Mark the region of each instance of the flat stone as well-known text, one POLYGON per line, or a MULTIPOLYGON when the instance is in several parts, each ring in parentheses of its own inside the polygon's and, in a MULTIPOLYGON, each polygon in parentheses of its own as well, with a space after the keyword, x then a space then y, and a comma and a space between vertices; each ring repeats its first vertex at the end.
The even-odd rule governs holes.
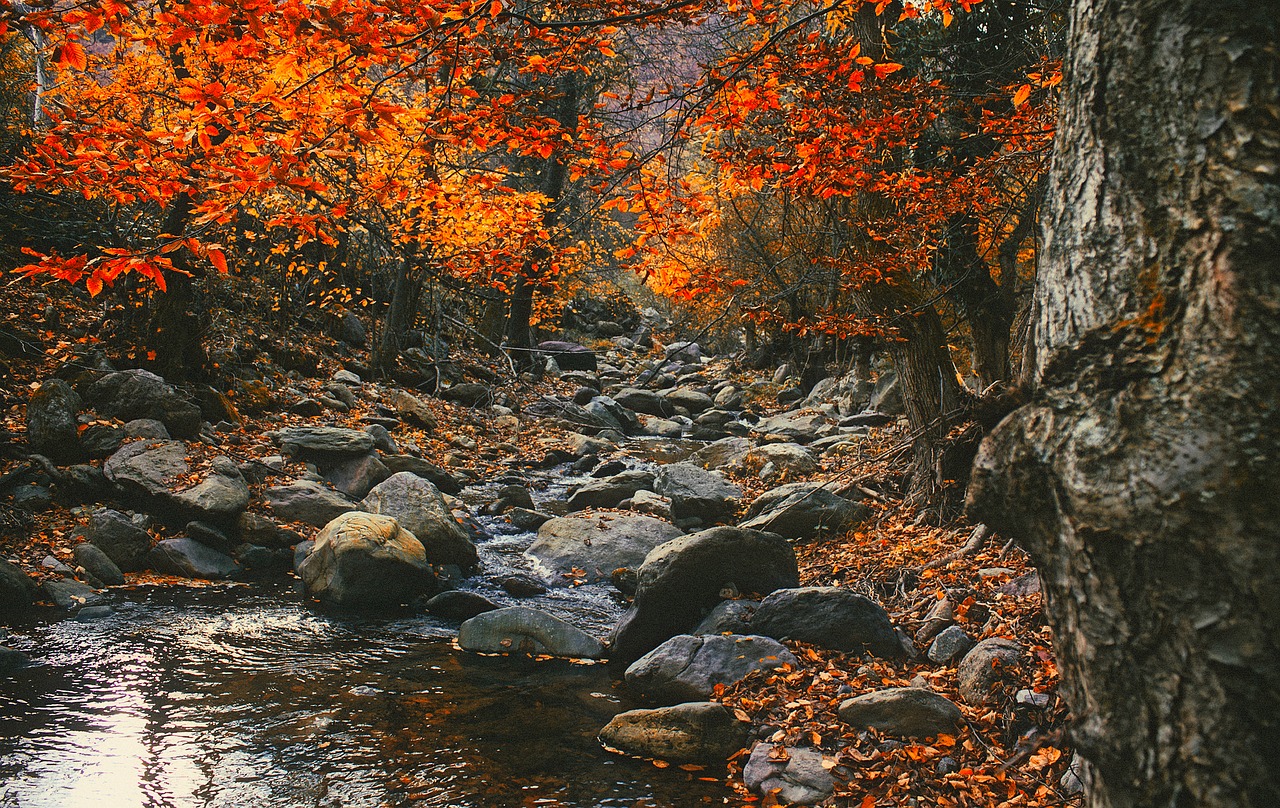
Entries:
POLYGON ((600 731, 599 739, 606 747, 626 754, 679 762, 720 762, 741 749, 749 737, 750 725, 737 719, 721 704, 714 702, 692 702, 673 706, 629 711, 618 714, 600 731))
POLYGON ((785 748, 780 754, 773 744, 761 743, 754 747, 743 772, 744 782, 751 791, 762 796, 772 794, 780 804, 816 805, 824 801, 834 793, 835 780, 823 764, 822 753, 810 748, 785 748))
POLYGON ((576 568, 585 571, 587 581, 608 580, 615 569, 622 567, 638 567, 653 548, 683 534, 674 525, 656 518, 642 515, 625 515, 609 513, 589 517, 573 516, 551 519, 538 528, 538 538, 526 551, 547 569, 557 581, 564 582, 559 576, 576 568))
POLYGON ((714 693, 717 685, 733 685, 753 671, 778 668, 788 664, 798 667, 798 661, 791 652, 775 640, 760 636, 726 635, 696 636, 677 634, 626 668, 625 679, 628 687, 651 703, 670 704, 709 699, 714 693))
POLYGON ((752 618, 751 625, 754 632, 779 639, 789 639, 812 643, 821 647, 848 652, 867 651, 884 658, 897 659, 903 657, 905 653, 887 613, 881 606, 850 590, 836 587, 806 587, 775 591, 764 599, 752 618))
POLYGON ((483 596, 473 592, 458 590, 449 590, 438 594, 431 598, 424 604, 424 608, 433 615, 446 619, 463 621, 484 613, 498 609, 499 606, 483 596))
POLYGON ((472 652, 537 655, 542 654, 561 657, 598 659, 604 657, 605 649, 600 641, 568 623, 544 612, 523 607, 509 607, 484 613, 465 621, 460 627, 458 637, 459 647, 472 652))
POLYGON ((233 577, 240 571, 239 565, 229 556, 188 537, 178 537, 158 542, 147 557, 151 568, 162 573, 195 579, 222 580, 233 577))
POLYGON ((344 513, 358 509, 357 504, 345 496, 314 481, 302 480, 285 485, 268 488, 264 494, 264 499, 274 515, 284 522, 301 522, 315 526, 323 526, 344 513))
POLYGON ((941 733, 954 733, 963 722, 963 716, 956 705, 941 695, 922 688, 906 687, 886 689, 865 694, 846 700, 839 705, 838 713, 842 721, 858 728, 870 727, 886 735, 909 737, 933 737, 941 733))
POLYGON ((101 605, 106 601, 105 597, 89 586, 80 582, 68 579, 47 579, 41 586, 42 593, 59 607, 66 610, 74 610, 84 606, 92 606, 101 605))

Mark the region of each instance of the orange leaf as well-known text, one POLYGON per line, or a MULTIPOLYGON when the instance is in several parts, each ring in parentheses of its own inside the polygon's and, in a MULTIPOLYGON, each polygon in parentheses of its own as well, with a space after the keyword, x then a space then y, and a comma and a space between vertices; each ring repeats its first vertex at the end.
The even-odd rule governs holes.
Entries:
POLYGON ((1017 91, 1012 98, 1012 102, 1015 107, 1020 107, 1026 103, 1029 98, 1031 92, 1031 88, 1030 84, 1023 84, 1017 91))
POLYGON ((889 62, 888 63, 876 64, 873 68, 878 79, 883 79, 887 76, 903 68, 903 64, 889 62))
POLYGON ((208 257, 218 271, 223 274, 227 274, 229 271, 227 260, 223 252, 219 249, 210 248, 208 251, 208 257))

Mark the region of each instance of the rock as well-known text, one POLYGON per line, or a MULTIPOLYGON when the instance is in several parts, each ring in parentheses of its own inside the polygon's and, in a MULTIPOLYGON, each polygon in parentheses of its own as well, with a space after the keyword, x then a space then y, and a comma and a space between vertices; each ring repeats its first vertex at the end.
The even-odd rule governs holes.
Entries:
POLYGON ((91 458, 101 458, 109 456, 118 450, 126 437, 126 432, 123 426, 110 423, 91 423, 80 433, 80 444, 84 454, 91 458))
POLYGON ((638 567, 653 548, 682 534, 679 529, 667 522, 651 517, 639 515, 600 514, 592 517, 573 516, 551 519, 539 528, 537 539, 527 551, 554 575, 559 582, 566 583, 560 576, 576 568, 585 571, 587 581, 608 580, 615 569, 623 567, 638 567))
POLYGON ((660 394, 651 390, 630 387, 621 389, 612 396, 617 403, 635 412, 663 418, 667 418, 675 414, 675 408, 673 404, 660 394))
POLYGON ((840 704, 838 711, 841 720, 857 728, 870 727, 886 735, 923 738, 936 736, 941 733, 954 733, 964 720, 959 708, 948 699, 929 690, 913 687, 900 687, 872 692, 846 700, 840 704))
POLYGON ((395 441, 390 434, 386 427, 379 424, 369 424, 364 427, 364 431, 373 439, 374 444, 374 448, 378 451, 388 455, 398 455, 400 450, 395 441))
POLYGON ((795 443, 765 444, 752 449, 741 459, 741 467, 766 482, 784 479, 791 479, 816 473, 818 466, 811 452, 802 445, 795 443))
POLYGON ((486 514, 499 515, 515 508, 520 508, 530 512, 535 510, 535 505, 528 489, 521 485, 506 485, 499 490, 496 500, 484 509, 486 514))
POLYGON ((458 645, 465 650, 482 653, 543 654, 561 657, 598 659, 604 656, 605 650, 600 641, 568 623, 544 612, 523 607, 511 607, 483 613, 466 621, 459 628, 458 645))
POLYGON ((291 427, 268 434, 286 454, 324 466, 340 463, 351 458, 366 455, 373 450, 373 438, 364 431, 339 427, 320 426, 316 427, 291 427))
POLYGON ((271 487, 264 492, 264 499, 274 515, 283 522, 301 522, 315 526, 323 526, 344 513, 357 510, 357 505, 342 494, 313 481, 301 480, 286 485, 271 487))
POLYGON ((635 492, 629 501, 629 510, 655 517, 668 521, 672 520, 671 505, 671 499, 643 489, 635 492))
POLYGON ((759 605, 759 601, 747 600, 724 600, 713 608, 706 616, 690 633, 694 635, 739 634, 750 634, 750 619, 759 605))
POLYGON ((638 416, 642 435, 674 439, 680 438, 683 434, 683 428, 679 422, 651 415, 642 414, 638 416))
POLYGON ((412 473, 402 472, 393 475, 372 489, 360 504, 360 509, 372 514, 382 514, 393 517, 420 542, 429 561, 438 564, 457 564, 464 567, 472 567, 478 562, 478 553, 466 531, 455 519, 439 490, 429 481, 412 473))
POLYGON ((332 381, 352 386, 359 386, 362 382, 361 377, 352 371, 345 369, 340 369, 333 374, 332 381))
POLYGON ((595 372, 598 368, 596 354, 580 344, 561 341, 545 341, 538 344, 538 350, 545 355, 554 360, 559 368, 566 371, 584 371, 595 372))
POLYGON ((105 461, 104 473, 107 479, 121 486, 130 494, 153 498, 166 499, 182 477, 190 470, 186 460, 187 448, 184 442, 145 440, 126 445, 105 461))
POLYGON ((493 582, 499 586, 510 595, 517 598, 526 598, 542 595, 547 592, 547 587, 540 581, 529 575, 521 573, 506 574, 494 578, 493 582))
POLYGON ((743 437, 730 437, 717 440, 694 453, 691 460, 704 468, 712 470, 733 468, 741 462, 752 448, 751 441, 743 437))
POLYGON ((736 410, 741 407, 743 400, 742 392, 733 385, 727 385, 716 392, 713 401, 715 407, 726 410, 736 410))
POLYGON ((443 399, 467 407, 478 407, 488 405, 494 401, 494 394, 492 389, 485 385, 474 383, 463 383, 454 385, 439 392, 438 396, 443 399))
POLYGON ((903 396, 902 387, 895 372, 882 374, 876 383, 869 402, 868 409, 874 412, 897 416, 905 414, 905 402, 903 396))
POLYGON ((291 547, 302 541, 304 537, 293 531, 282 527, 273 520, 260 514, 246 512, 238 519, 237 526, 240 538, 248 543, 272 549, 283 549, 291 547))
POLYGON ((609 428, 614 429, 625 434, 638 434, 640 430, 640 423, 635 413, 619 405, 610 397, 601 395, 594 397, 583 409, 598 422, 609 428))
POLYGON ((157 420, 163 423, 171 436, 182 438, 194 437, 198 433, 202 418, 199 407, 158 376, 147 371, 136 369, 110 373, 93 383, 86 392, 86 398, 100 414, 124 421, 145 418, 157 420))
POLYGON ((1022 650, 1018 643, 1004 638, 989 638, 978 643, 965 655, 957 670, 958 686, 961 697, 969 704, 978 705, 986 704, 997 700, 997 686, 1016 679, 1022 650))
POLYGON ((203 481, 192 488, 173 494, 172 499, 186 514, 195 519, 220 524, 232 524, 249 505, 250 491, 237 467, 226 458, 217 458, 214 462, 214 472, 203 481), (226 461, 219 464, 218 460, 226 461))
POLYGON ((299 400, 293 403, 289 406, 289 413, 306 418, 312 418, 317 417, 323 414, 325 410, 325 405, 313 398, 308 397, 299 400))
POLYGON ((669 361, 688 362, 696 363, 700 361, 704 353, 702 346, 695 342, 677 341, 666 346, 663 353, 669 361))
POLYGON ((173 438, 163 423, 157 420, 148 418, 141 418, 129 421, 124 424, 126 438, 133 438, 169 441, 173 438))
POLYGON ((335 337, 343 342, 356 347, 364 346, 367 338, 366 330, 364 324, 356 314, 348 311, 343 314, 337 324, 335 337))
POLYGON ((188 537, 200 543, 223 552, 230 552, 237 544, 225 531, 217 526, 202 521, 191 521, 186 524, 185 530, 188 537))
POLYGON ((592 456, 611 451, 614 447, 614 443, 604 439, 574 433, 570 433, 566 438, 569 450, 574 457, 592 456))
POLYGON ((740 525, 745 528, 771 531, 793 540, 809 540, 824 532, 837 533, 847 531, 867 518, 872 511, 866 506, 838 496, 828 490, 820 483, 793 483, 773 489, 759 496, 748 511, 749 518, 740 525))
POLYGON ((335 489, 354 499, 364 498, 376 486, 390 477, 392 473, 375 454, 366 454, 343 462, 328 469, 324 476, 325 480, 333 485, 335 489))
POLYGON ((73 551, 74 561, 89 574, 106 585, 112 586, 125 584, 125 580, 122 571, 103 550, 93 544, 87 542, 76 545, 73 551))
POLYGON ((627 685, 652 703, 671 704, 710 699, 717 684, 729 685, 737 683, 754 670, 773 669, 789 664, 798 667, 799 663, 789 650, 773 639, 757 636, 727 635, 694 636, 678 634, 646 654, 626 669, 625 676, 627 685))
POLYGON ((45 597, 64 610, 74 610, 84 606, 93 606, 100 605, 105 602, 105 598, 91 587, 80 582, 68 579, 48 579, 43 582, 41 589, 45 597))
POLYGON ((440 593, 429 599, 423 606, 428 612, 443 619, 463 621, 484 613, 498 609, 498 605, 477 593, 459 590, 449 590, 440 593))
POLYGON ((974 642, 959 626, 950 626, 936 635, 927 652, 927 657, 933 662, 940 665, 948 664, 955 660, 960 659, 974 647, 974 642))
POLYGON ((81 398, 69 384, 55 378, 44 381, 30 398, 26 409, 27 441, 33 451, 55 460, 74 460, 82 454, 79 430, 78 414, 84 406, 81 398))
POLYGON ((668 402, 676 407, 682 408, 695 415, 710 409, 715 406, 714 400, 706 394, 696 390, 680 387, 665 392, 664 397, 668 402))
POLYGON ((463 487, 451 474, 440 467, 424 459, 407 455, 391 455, 382 457, 383 463, 393 475, 403 472, 408 472, 428 480, 442 493, 452 495, 459 493, 463 487))
POLYGON ((421 399, 403 390, 397 390, 392 393, 390 401, 392 407, 404 422, 424 429, 428 431, 434 431, 437 425, 437 418, 429 406, 421 399))
POLYGON ((1083 793, 1086 762, 1077 751, 1073 756, 1068 767, 1059 780, 1061 791, 1064 797, 1071 798, 1083 793))
POLYGON ((677 538, 658 546, 647 555, 639 570, 639 583, 634 602, 614 632, 613 661, 628 665, 673 635, 689 632, 722 599, 721 592, 730 583, 739 591, 765 593, 799 584, 795 554, 785 539, 775 534, 729 527, 718 527, 677 538))
POLYGON ((743 493, 738 487, 729 483, 720 473, 703 469, 691 463, 681 462, 663 466, 655 477, 654 487, 657 492, 671 499, 671 514, 678 523, 690 518, 699 518, 705 527, 733 520, 743 493))
POLYGON ((11 614, 30 607, 34 601, 37 589, 36 584, 19 568, 6 560, 0 559, 0 614, 11 614))
POLYGON ((317 535, 314 547, 297 569, 309 595, 327 603, 352 608, 374 607, 409 603, 419 596, 432 593, 436 587, 436 581, 421 543, 392 517, 352 511, 330 521, 317 535))
POLYGON ((641 470, 630 470, 607 478, 588 481, 577 488, 568 500, 568 510, 575 511, 590 507, 605 508, 617 507, 622 501, 631 497, 639 490, 653 488, 655 476, 652 472, 641 470))
POLYGON ((789 639, 812 643, 820 647, 849 652, 867 650, 882 658, 897 659, 904 657, 904 651, 886 611, 870 600, 847 589, 835 587, 808 587, 780 590, 772 593, 763 600, 750 621, 755 633, 779 639, 789 639))
POLYGON ((737 719, 722 705, 715 702, 692 702, 668 707, 627 711, 617 715, 600 731, 599 740, 607 747, 626 754, 680 762, 720 762, 741 749, 749 737, 750 725, 737 719))
POLYGON ((150 568, 161 573, 196 579, 223 580, 235 576, 240 570, 239 565, 229 556, 188 537, 180 537, 160 541, 147 556, 150 568))
POLYGON ((121 571, 130 572, 143 569, 144 560, 153 546, 152 536, 125 514, 109 509, 99 509, 91 515, 87 532, 87 540, 102 551, 121 571))
POLYGON ((835 421, 823 413, 788 412, 762 419, 753 427, 753 431, 763 435, 777 435, 796 443, 805 444, 834 433, 838 428, 835 421))
POLYGON ((539 530, 542 525, 554 518, 552 515, 534 510, 519 508, 513 508, 506 512, 507 519, 516 527, 521 530, 530 532, 539 530))
POLYGON ((0 646, 0 672, 4 672, 27 665, 30 661, 29 657, 25 654, 14 649, 4 646, 0 646))
POLYGON ((835 780, 823 764, 823 756, 819 751, 809 748, 786 748, 780 751, 771 743, 759 743, 754 747, 743 771, 744 784, 753 792, 762 796, 773 794, 779 804, 815 805, 824 801, 834 793, 835 780))

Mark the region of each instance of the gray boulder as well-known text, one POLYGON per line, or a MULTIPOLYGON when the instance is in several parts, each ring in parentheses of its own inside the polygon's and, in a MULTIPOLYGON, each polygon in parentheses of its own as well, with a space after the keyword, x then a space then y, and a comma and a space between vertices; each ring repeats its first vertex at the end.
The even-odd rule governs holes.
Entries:
POLYGON ((61 608, 69 611, 78 609, 84 606, 93 606, 100 605, 106 602, 106 598, 92 587, 78 581, 65 579, 48 579, 43 582, 40 588, 44 596, 61 608))
POLYGON ((392 517, 353 511, 337 517, 320 531, 310 552, 297 568, 309 595, 327 603, 352 608, 374 607, 409 603, 419 596, 434 593, 436 580, 421 543, 392 517))
POLYGON ((344 494, 354 499, 364 498, 372 488, 390 477, 392 473, 375 454, 368 454, 352 458, 330 467, 323 478, 344 494))
POLYGON ((762 419, 753 427, 753 431, 763 435, 777 435, 799 444, 806 444, 836 432, 838 428, 836 421, 822 413, 802 412, 789 412, 762 419))
POLYGON ((119 568, 105 552, 93 544, 85 542, 77 545, 73 548, 73 556, 77 565, 85 570, 89 575, 108 586, 121 585, 125 583, 124 575, 119 568))
POLYGON ((794 479, 816 473, 820 468, 809 450, 797 443, 788 442, 768 444, 750 449, 739 464, 746 471, 766 482, 782 479, 794 479))
POLYGON ((187 516, 193 519, 219 524, 232 524, 249 505, 250 493, 248 486, 236 465, 226 458, 215 458, 212 473, 196 486, 172 495, 173 500, 187 516))
POLYGON ((90 517, 87 532, 88 541, 103 551, 110 560, 122 571, 129 572, 144 569, 144 560, 154 544, 151 535, 127 515, 111 509, 98 509, 90 517))
POLYGON ((895 372, 889 372, 880 376, 876 383, 867 408, 872 411, 889 415, 902 415, 906 413, 902 387, 895 372))
POLYGON ((153 498, 166 498, 179 483, 180 477, 189 471, 186 444, 176 441, 141 440, 126 445, 105 461, 104 472, 106 478, 120 486, 132 495, 153 498))
POLYGON ((989 638, 978 643, 964 657, 957 669, 958 687, 962 699, 969 704, 978 705, 990 703, 998 700, 998 686, 1013 680, 1017 677, 1022 648, 1017 642, 1002 638, 989 638))
POLYGON ((667 418, 676 413, 674 405, 660 394, 651 390, 636 388, 623 388, 612 396, 617 403, 635 412, 663 418, 667 418))
POLYGON ((730 527, 718 527, 677 538, 658 546, 647 555, 638 572, 638 585, 634 602, 615 629, 612 660, 629 665, 673 635, 685 633, 696 626, 706 614, 724 598, 724 590, 765 593, 799 584, 796 557, 787 540, 775 534, 730 527))
POLYGON ((717 684, 730 685, 736 683, 754 670, 778 668, 787 663, 798 667, 798 662, 791 652, 775 640, 760 636, 726 635, 699 636, 676 635, 646 654, 626 669, 625 676, 627 686, 649 701, 660 704, 674 704, 711 698, 717 684))
POLYGON ((942 696, 924 688, 901 687, 876 691, 845 700, 839 706, 838 713, 841 720, 857 728, 869 727, 887 735, 922 738, 935 736, 941 733, 954 733, 964 720, 960 710, 954 703, 942 696))
POLYGON ((638 567, 653 548, 683 534, 679 529, 667 522, 649 516, 610 514, 589 517, 573 516, 551 519, 538 528, 538 538, 526 551, 557 577, 576 568, 586 572, 588 581, 608 580, 615 569, 626 567, 638 567))
POLYGON ((403 421, 412 425, 420 427, 432 432, 437 427, 437 420, 435 414, 425 402, 417 397, 403 390, 397 390, 392 395, 391 404, 403 421))
POLYGON ((618 714, 600 731, 599 739, 606 747, 625 754, 681 762, 721 762, 744 746, 749 737, 750 725, 737 719, 721 704, 714 702, 692 702, 673 706, 629 711, 618 714))
POLYGON ((572 512, 590 507, 605 508, 617 507, 622 501, 630 498, 639 490, 653 488, 655 476, 652 472, 637 469, 625 471, 607 478, 591 480, 583 484, 568 498, 568 509, 572 512))
POLYGON ((45 455, 54 460, 73 460, 79 457, 82 451, 79 432, 78 414, 83 408, 83 401, 70 385, 59 379, 49 379, 42 383, 29 400, 26 412, 27 442, 36 453, 45 455))
POLYGON ((31 606, 34 601, 37 589, 36 583, 19 568, 6 560, 0 559, 0 614, 6 614, 16 612, 31 606))
POLYGON ((706 470, 692 463, 682 462, 663 466, 655 477, 654 488, 656 492, 671 499, 671 514, 678 523, 691 519, 699 519, 704 527, 733 520, 742 496, 741 489, 727 481, 720 473, 706 470))
POLYGON ((411 473, 403 472, 393 475, 372 489, 359 505, 359 509, 370 513, 391 516, 399 522, 400 526, 414 535, 422 545, 429 561, 439 564, 457 564, 464 567, 474 566, 478 560, 478 553, 467 532, 454 517, 440 492, 430 481, 411 473))
POLYGON ((327 426, 311 427, 291 427, 268 434, 285 454, 309 461, 326 468, 369 453, 374 449, 374 438, 362 430, 327 426))
POLYGON ((466 650, 481 653, 498 653, 534 655, 543 654, 560 657, 598 659, 604 657, 606 651, 600 641, 568 623, 544 612, 523 607, 511 607, 486 612, 465 621, 460 627, 458 637, 459 646, 466 650))
POLYGON ((974 641, 958 626, 950 626, 937 634, 927 651, 927 657, 936 664, 944 665, 958 659, 962 659, 975 645, 974 641))
POLYGON ((495 610, 501 607, 476 592, 458 590, 448 590, 431 597, 423 606, 431 614, 444 619, 464 621, 483 613, 495 610))
POLYGON ((264 497, 273 514, 283 522, 301 522, 315 526, 323 526, 344 513, 358 509, 357 505, 342 494, 313 481, 301 480, 285 485, 271 487, 264 492, 264 497))
POLYGON ((836 495, 818 483, 792 483, 768 491, 756 499, 748 511, 748 519, 740 525, 745 528, 771 531, 793 540, 809 540, 822 533, 838 533, 849 530, 867 518, 871 512, 867 506, 836 495))
POLYGON ((478 407, 492 403, 494 399, 494 391, 486 385, 475 383, 460 383, 440 391, 438 395, 443 399, 467 407, 478 407))
POLYGON ((134 369, 108 374, 92 384, 86 392, 86 398, 100 414, 127 422, 137 419, 153 419, 163 423, 171 436, 182 438, 194 437, 198 433, 202 417, 198 405, 190 401, 160 377, 147 371, 134 369))
POLYGON ((442 468, 424 459, 408 455, 391 455, 382 457, 382 462, 393 475, 402 472, 408 472, 428 480, 439 489, 442 493, 452 495, 459 493, 462 487, 456 479, 448 472, 442 468))
POLYGON ((687 388, 676 388, 665 392, 664 397, 667 402, 677 407, 681 407, 695 415, 710 409, 715 406, 714 400, 709 396, 699 391, 687 388))
POLYGON ((177 537, 159 542, 150 552, 147 560, 150 568, 161 573, 196 579, 213 580, 224 580, 235 576, 240 570, 239 565, 229 556, 188 537, 177 537))
POLYGON ((704 468, 711 470, 724 469, 731 469, 738 465, 752 449, 752 444, 750 440, 744 437, 730 437, 716 440, 694 453, 691 460, 704 468))
POLYGON ((758 601, 739 599, 725 600, 716 605, 690 633, 694 635, 721 634, 751 634, 750 619, 759 605, 758 601))
POLYGON ((905 652, 886 611, 872 601, 847 589, 835 587, 807 587, 775 591, 763 600, 751 620, 752 629, 757 633, 778 639, 788 639, 812 643, 820 647, 849 652, 867 650, 879 657, 894 659, 903 657, 905 652))
POLYGON ((823 764, 823 756, 819 751, 809 748, 793 748, 777 749, 773 744, 761 743, 754 747, 743 772, 744 784, 753 792, 762 796, 772 794, 780 804, 817 805, 834 794, 835 780, 823 764))

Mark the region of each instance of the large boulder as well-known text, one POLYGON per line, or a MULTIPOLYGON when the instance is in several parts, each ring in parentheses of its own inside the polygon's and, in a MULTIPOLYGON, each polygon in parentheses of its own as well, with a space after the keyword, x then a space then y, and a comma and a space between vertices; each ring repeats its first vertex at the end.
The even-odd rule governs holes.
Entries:
POLYGON ((145 559, 154 543, 150 534, 126 514, 106 508, 97 510, 91 514, 87 529, 87 540, 103 551, 112 562, 124 572, 143 570, 145 559))
POLYGON ((220 524, 232 524, 247 508, 250 498, 249 488, 237 466, 227 458, 219 457, 214 460, 212 473, 196 486, 173 494, 172 501, 191 519, 220 524))
POLYGON ((768 491, 756 499, 748 511, 748 519, 740 525, 746 528, 771 531, 793 540, 808 540, 822 533, 838 533, 848 530, 866 519, 872 513, 866 505, 837 496, 819 483, 792 483, 768 491))
POLYGON ((524 607, 509 607, 486 612, 463 622, 459 629, 458 644, 462 649, 480 653, 501 653, 535 655, 543 654, 557 657, 599 659, 605 657, 605 648, 600 641, 567 622, 541 611, 524 607))
POLYGON ((585 571, 587 581, 608 580, 615 569, 638 567, 653 548, 683 534, 678 528, 660 519, 641 515, 625 515, 608 513, 590 517, 574 516, 550 519, 538 529, 538 538, 526 551, 557 577, 576 568, 585 571))
POLYGON ((799 444, 806 444, 836 432, 839 426, 833 419, 822 413, 800 412, 787 412, 761 420, 753 426, 753 431, 763 435, 774 435, 799 444))
POLYGON ((345 495, 357 499, 365 497, 372 488, 390 477, 392 473, 374 453, 351 458, 330 467, 324 475, 324 479, 345 495))
POLYGON ((661 704, 674 704, 708 699, 713 695, 716 685, 733 685, 754 670, 779 668, 787 663, 798 667, 798 662, 791 652, 775 640, 761 636, 721 635, 702 636, 676 635, 646 654, 626 669, 625 676, 627 686, 649 701, 661 704))
POLYGON ((612 661, 628 665, 674 635, 689 632, 724 596, 725 590, 764 593, 798 585, 797 561, 793 550, 784 538, 776 534, 730 527, 717 527, 677 538, 660 545, 648 554, 638 573, 638 585, 634 602, 615 629, 612 661))
POLYGON ((129 494, 149 498, 167 498, 189 470, 186 444, 176 441, 142 440, 124 446, 104 462, 104 473, 106 478, 120 486, 129 494))
POLYGON ((910 687, 901 687, 876 691, 845 700, 839 705, 838 713, 841 720, 859 729, 869 727, 887 735, 922 738, 935 736, 941 733, 954 733, 964 720, 959 708, 948 699, 927 689, 910 687))
POLYGON ((327 524, 317 535, 314 547, 297 568, 309 594, 327 603, 352 608, 385 606, 407 603, 422 595, 432 594, 436 588, 436 580, 421 543, 392 517, 354 511, 342 515, 327 524))
POLYGON ((714 702, 691 702, 673 706, 650 709, 631 710, 617 715, 600 731, 599 740, 608 748, 632 755, 681 762, 721 762, 744 746, 749 737, 750 725, 737 719, 721 704, 714 702))
POLYGON ((340 464, 353 458, 369 454, 374 449, 374 438, 363 430, 326 426, 311 427, 291 427, 268 434, 286 454, 315 463, 323 468, 340 464))
POLYGON ((598 366, 596 354, 589 349, 579 344, 562 341, 545 341, 538 344, 538 350, 548 357, 554 360, 559 368, 566 371, 586 371, 595 372, 598 366))
POLYGON ((342 494, 314 481, 300 480, 289 484, 268 488, 264 493, 264 499, 274 515, 283 522, 301 522, 315 526, 323 526, 344 513, 358 509, 357 505, 342 494))
POLYGON ((816 473, 819 469, 818 465, 810 451, 800 444, 788 442, 768 444, 751 449, 742 459, 740 464, 743 469, 766 482, 784 479, 794 479, 816 473))
POLYGON ((385 467, 393 474, 408 472, 428 480, 444 494, 454 495, 461 491, 462 485, 449 472, 427 460, 409 455, 384 455, 381 459, 385 467))
POLYGON ((33 450, 54 460, 73 460, 79 457, 82 451, 79 432, 78 415, 83 406, 81 398, 70 385, 59 379, 49 379, 41 384, 29 400, 26 413, 27 441, 33 450))
POLYGON ((771 795, 778 804, 818 805, 834 793, 835 781, 827 766, 823 766, 823 755, 817 750, 810 748, 779 748, 767 742, 755 745, 743 771, 744 784, 753 792, 762 796, 771 795))
POLYGON ((750 440, 744 437, 727 437, 715 441, 700 449, 692 456, 691 460, 704 468, 711 470, 726 469, 732 469, 738 466, 752 449, 752 444, 750 440))
POLYGON ((999 686, 1010 681, 1016 681, 1022 649, 1018 643, 1004 638, 989 638, 977 643, 964 657, 957 668, 958 688, 962 699, 969 704, 980 705, 999 701, 999 686))
POLYGON ((409 472, 401 472, 393 475, 372 489, 359 505, 360 510, 393 517, 420 542, 429 561, 439 564, 457 564, 464 567, 474 566, 478 560, 478 553, 467 532, 454 517, 440 492, 430 481, 409 472))
POLYGON ((692 463, 681 462, 663 466, 656 476, 654 486, 656 492, 671 499, 671 512, 673 519, 682 524, 687 520, 696 519, 705 527, 733 520, 742 496, 741 489, 727 481, 720 473, 706 470, 692 463))
POLYGON ((18 567, 4 559, 0 559, 0 614, 6 614, 15 612, 31 606, 34 601, 37 589, 35 582, 30 578, 18 567))
POLYGON ((100 414, 127 422, 137 419, 152 419, 162 422, 172 436, 180 438, 194 437, 198 433, 202 417, 200 408, 157 375, 144 370, 135 369, 110 373, 93 383, 86 392, 86 399, 100 414))
POLYGON ((667 391, 663 397, 672 405, 683 408, 695 415, 710 409, 716 404, 710 396, 700 391, 681 387, 667 391))
POLYGON ((415 396, 403 390, 397 390, 392 394, 391 401, 392 406, 404 422, 420 427, 432 432, 437 426, 437 418, 427 403, 415 396))
POLYGON ((575 511, 590 507, 605 508, 617 507, 622 501, 631 498, 638 490, 653 489, 655 475, 651 471, 635 469, 624 471, 610 477, 590 480, 578 487, 568 499, 568 510, 575 511))
POLYGON ((119 568, 105 552, 93 544, 84 541, 73 548, 73 556, 76 564, 90 576, 103 584, 110 586, 121 585, 126 582, 122 572, 119 568))
POLYGON ((751 620, 752 631, 766 636, 812 643, 820 647, 849 652, 867 650, 879 657, 894 659, 903 657, 905 652, 886 611, 876 603, 847 589, 836 587, 807 587, 775 591, 763 600, 751 620))
POLYGON ((636 388, 624 388, 613 394, 612 398, 619 404, 635 412, 666 418, 675 414, 675 406, 660 394, 651 390, 636 388))
POLYGON ((161 573, 196 579, 221 580, 233 577, 240 571, 239 565, 229 556, 188 537, 179 537, 160 541, 149 553, 147 561, 150 568, 161 573))

